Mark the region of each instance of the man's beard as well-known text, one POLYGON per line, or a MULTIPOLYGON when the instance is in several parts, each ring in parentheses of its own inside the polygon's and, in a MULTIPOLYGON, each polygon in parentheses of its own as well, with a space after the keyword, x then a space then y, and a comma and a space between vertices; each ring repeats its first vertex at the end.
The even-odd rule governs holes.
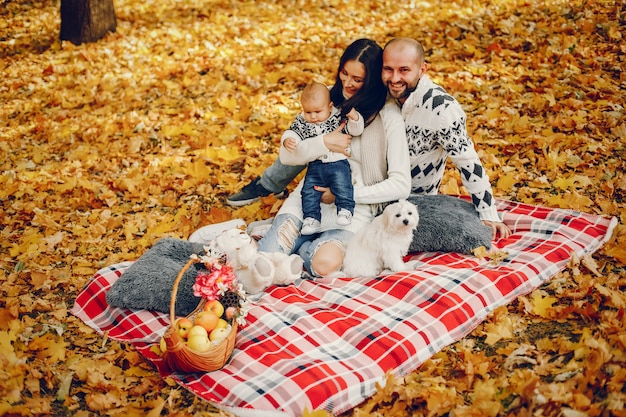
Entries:
POLYGON ((399 99, 404 99, 406 98, 417 89, 417 83, 413 86, 406 84, 405 83, 406 87, 401 93, 400 91, 399 95, 397 91, 393 91, 390 87, 392 83, 388 83, 387 88, 391 95, 392 96, 396 99, 401 100, 399 99))

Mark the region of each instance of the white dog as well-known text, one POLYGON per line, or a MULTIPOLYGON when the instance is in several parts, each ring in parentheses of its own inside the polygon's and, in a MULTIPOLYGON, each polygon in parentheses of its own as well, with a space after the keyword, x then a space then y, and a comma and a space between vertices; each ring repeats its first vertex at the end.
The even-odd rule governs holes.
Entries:
POLYGON ((364 227, 348 241, 344 260, 343 271, 348 276, 356 277, 360 276, 371 277, 376 276, 386 269, 395 272, 413 269, 410 263, 405 264, 403 258, 407 253, 413 237, 413 230, 417 227, 419 220, 417 207, 406 200, 401 200, 396 203, 387 206, 381 215, 377 216, 370 224, 364 227))

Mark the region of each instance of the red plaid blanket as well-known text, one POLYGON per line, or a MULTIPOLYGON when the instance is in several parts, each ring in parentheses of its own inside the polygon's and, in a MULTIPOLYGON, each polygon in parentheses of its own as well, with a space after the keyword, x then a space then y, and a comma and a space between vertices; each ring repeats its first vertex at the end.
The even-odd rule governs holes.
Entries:
POLYGON ((510 238, 496 242, 498 249, 508 251, 508 258, 497 263, 460 254, 424 253, 415 257, 421 262, 416 270, 373 279, 355 278, 303 280, 286 287, 272 287, 257 300, 248 317, 248 325, 238 332, 235 350, 228 364, 222 370, 201 374, 173 374, 149 348, 159 340, 169 323, 169 315, 145 310, 135 311, 109 307, 105 300, 105 293, 131 263, 121 263, 100 270, 77 297, 72 313, 101 333, 108 332, 108 337, 132 343, 148 360, 152 361, 162 376, 170 376, 183 386, 200 397, 236 414, 253 415, 300 416, 304 410, 322 409, 338 414, 352 408, 375 393, 375 382, 383 382, 387 370, 402 375, 409 373, 438 351, 468 334, 493 310, 536 288, 563 268, 574 252, 579 257, 595 252, 610 236, 617 219, 503 201, 498 201, 498 208, 513 234, 510 238))

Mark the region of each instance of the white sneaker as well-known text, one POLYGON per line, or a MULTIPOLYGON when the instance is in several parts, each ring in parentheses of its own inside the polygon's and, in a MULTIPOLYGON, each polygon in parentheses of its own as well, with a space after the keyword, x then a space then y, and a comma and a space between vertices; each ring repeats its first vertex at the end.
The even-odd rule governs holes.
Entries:
POLYGON ((256 240, 260 240, 267 232, 271 228, 274 218, 270 218, 265 220, 257 221, 250 223, 247 228, 247 232, 250 236, 256 240))
POLYGON ((338 213, 336 223, 341 226, 347 226, 351 224, 352 218, 352 214, 349 210, 345 209, 341 209, 338 213))
POLYGON ((245 221, 241 219, 234 219, 225 222, 207 225, 200 228, 195 231, 189 236, 188 240, 195 243, 206 244, 214 239, 218 235, 227 230, 234 229, 234 228, 245 229, 246 225, 245 221))
POLYGON ((303 225, 301 229, 301 234, 304 235, 310 235, 321 232, 321 222, 313 218, 307 218, 305 219, 304 220, 303 225))

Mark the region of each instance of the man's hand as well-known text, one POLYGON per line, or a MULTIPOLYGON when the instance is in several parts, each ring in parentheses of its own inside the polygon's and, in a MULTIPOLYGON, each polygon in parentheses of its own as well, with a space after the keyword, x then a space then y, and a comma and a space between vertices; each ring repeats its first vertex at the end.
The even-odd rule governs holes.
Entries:
POLYGON ((322 193, 321 200, 321 202, 327 204, 331 204, 335 202, 335 195, 331 192, 329 187, 326 187, 316 186, 313 188, 317 191, 322 193))
POLYGON ((498 234, 502 238, 508 238, 511 234, 511 229, 502 222, 495 222, 491 221, 483 220, 483 224, 484 224, 492 229, 492 241, 498 234))

